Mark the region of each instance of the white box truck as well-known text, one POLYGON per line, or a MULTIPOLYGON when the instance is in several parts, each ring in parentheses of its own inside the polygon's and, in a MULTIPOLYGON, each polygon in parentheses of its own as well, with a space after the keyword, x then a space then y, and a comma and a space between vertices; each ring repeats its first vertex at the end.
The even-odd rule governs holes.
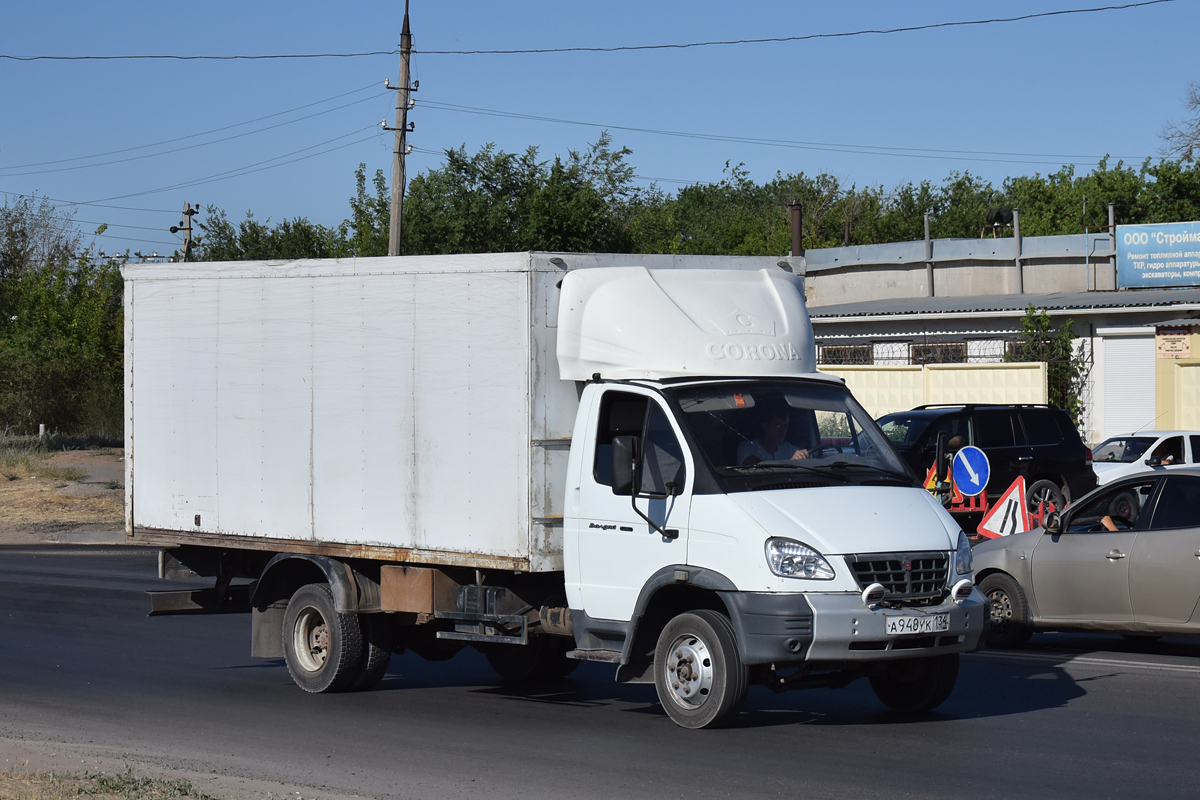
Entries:
POLYGON ((778 259, 516 254, 267 262, 128 265, 125 275, 127 542, 161 547, 160 577, 213 578, 212 589, 154 592, 151 614, 250 612, 253 656, 284 659, 295 682, 309 693, 367 689, 380 680, 394 651, 442 660, 468 645, 480 649, 503 679, 561 678, 583 659, 613 663, 618 681, 654 682, 665 712, 684 728, 719 726, 738 712, 750 683, 784 689, 840 685, 865 676, 885 705, 902 712, 929 709, 945 701, 956 681, 959 654, 979 646, 984 602, 973 586, 970 547, 959 527, 905 465, 840 380, 819 374, 800 278, 778 259))

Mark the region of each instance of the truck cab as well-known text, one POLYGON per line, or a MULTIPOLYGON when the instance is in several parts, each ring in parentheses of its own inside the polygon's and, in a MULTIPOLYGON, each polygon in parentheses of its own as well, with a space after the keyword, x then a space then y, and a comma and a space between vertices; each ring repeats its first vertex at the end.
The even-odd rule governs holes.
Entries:
MULTIPOLYGON (((970 545, 955 521, 927 491, 840 380, 816 373, 807 316, 786 276, 654 276, 637 291, 612 292, 597 270, 567 276, 560 312, 560 342, 588 342, 588 358, 560 347, 560 369, 568 375, 598 367, 582 385, 567 471, 563 534, 565 583, 577 648, 572 656, 619 663, 618 679, 655 683, 665 710, 684 727, 716 725, 736 711, 750 682, 779 688, 839 684, 866 675, 885 704, 904 711, 932 708, 946 699, 956 680, 958 654, 977 648, 983 624, 983 602, 971 583, 970 545), (585 320, 610 320, 615 313, 631 320, 618 330, 633 332, 635 321, 671 319, 676 333, 668 339, 623 341, 610 324, 589 331, 585 320), (651 378, 637 349, 647 341, 686 350, 651 378), (715 319, 740 289, 728 336, 721 340, 715 319), (613 312, 602 307, 613 297, 637 298, 636 307, 613 312), (696 283, 725 282, 700 293, 696 283), (572 331, 576 312, 586 323, 572 331)), ((618 283, 641 277, 627 271, 610 275, 618 283)))

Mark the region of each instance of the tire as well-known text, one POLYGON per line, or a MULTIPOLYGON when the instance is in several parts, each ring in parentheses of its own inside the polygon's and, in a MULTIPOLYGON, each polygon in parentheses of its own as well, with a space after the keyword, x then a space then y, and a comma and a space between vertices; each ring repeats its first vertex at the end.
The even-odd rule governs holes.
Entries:
POLYGON ((544 636, 532 638, 527 645, 496 645, 485 650, 485 656, 492 668, 502 681, 513 683, 534 680, 551 680, 565 677, 575 670, 579 662, 566 656, 570 648, 570 640, 544 636))
POLYGON ((993 573, 982 580, 978 587, 988 602, 984 634, 985 643, 990 646, 1003 649, 1015 649, 1023 647, 1028 641, 1032 632, 1028 619, 1028 605, 1023 591, 1017 582, 1007 574, 993 573))
POLYGON ((358 614, 336 612, 331 590, 326 583, 304 585, 293 594, 286 608, 282 632, 286 665, 292 678, 302 690, 312 693, 340 692, 351 688, 360 677, 364 654, 364 642, 358 614))
POLYGON ((1052 510, 1048 506, 1053 505, 1053 510, 1060 512, 1065 508, 1065 498, 1061 489, 1053 481, 1042 479, 1034 482, 1027 488, 1027 507, 1031 514, 1037 514, 1039 502, 1045 502, 1047 506, 1046 511, 1052 510))
POLYGON ((732 625, 727 617, 712 610, 697 610, 678 615, 667 624, 658 638, 653 667, 658 698, 668 716, 681 727, 692 729, 719 727, 736 716, 744 702, 748 687, 748 671, 741 659, 732 625))
POLYGON ((877 697, 891 710, 904 713, 913 713, 929 711, 941 705, 950 695, 956 683, 959 670, 959 654, 949 654, 940 656, 896 661, 888 664, 884 671, 870 677, 870 683, 877 697))
POLYGON ((390 618, 381 613, 357 615, 363 635, 362 663, 357 677, 350 687, 350 691, 364 691, 375 687, 385 675, 391 659, 393 644, 393 631, 390 618))

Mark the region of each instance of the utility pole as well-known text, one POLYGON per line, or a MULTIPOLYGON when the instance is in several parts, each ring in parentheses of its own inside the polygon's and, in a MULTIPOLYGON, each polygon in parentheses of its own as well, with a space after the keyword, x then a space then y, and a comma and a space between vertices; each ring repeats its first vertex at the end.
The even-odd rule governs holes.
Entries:
POLYGON ((192 217, 199 212, 199 204, 194 207, 189 203, 185 203, 183 214, 184 219, 180 221, 179 226, 170 226, 169 231, 173 234, 183 231, 184 235, 183 252, 183 262, 188 262, 193 245, 192 234, 193 229, 192 224, 192 217))
POLYGON ((400 45, 400 53, 399 86, 392 87, 385 80, 385 86, 397 90, 396 121, 394 129, 383 126, 385 130, 394 130, 396 135, 393 163, 391 208, 388 255, 400 255, 403 200, 406 182, 405 159, 407 152, 406 133, 413 130, 414 126, 407 122, 407 113, 410 106, 410 92, 416 90, 417 85, 410 86, 409 62, 412 45, 412 40, 409 23, 408 0, 405 0, 405 10, 400 45))

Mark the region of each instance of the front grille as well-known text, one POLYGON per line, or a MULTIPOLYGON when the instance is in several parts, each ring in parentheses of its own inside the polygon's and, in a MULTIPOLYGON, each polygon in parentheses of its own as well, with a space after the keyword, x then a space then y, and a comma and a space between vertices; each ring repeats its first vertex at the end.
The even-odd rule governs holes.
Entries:
POLYGON ((900 599, 913 600, 937 596, 945 590, 948 582, 949 556, 946 552, 860 554, 846 557, 860 586, 864 589, 875 582, 881 584, 886 591, 885 599, 900 599))

